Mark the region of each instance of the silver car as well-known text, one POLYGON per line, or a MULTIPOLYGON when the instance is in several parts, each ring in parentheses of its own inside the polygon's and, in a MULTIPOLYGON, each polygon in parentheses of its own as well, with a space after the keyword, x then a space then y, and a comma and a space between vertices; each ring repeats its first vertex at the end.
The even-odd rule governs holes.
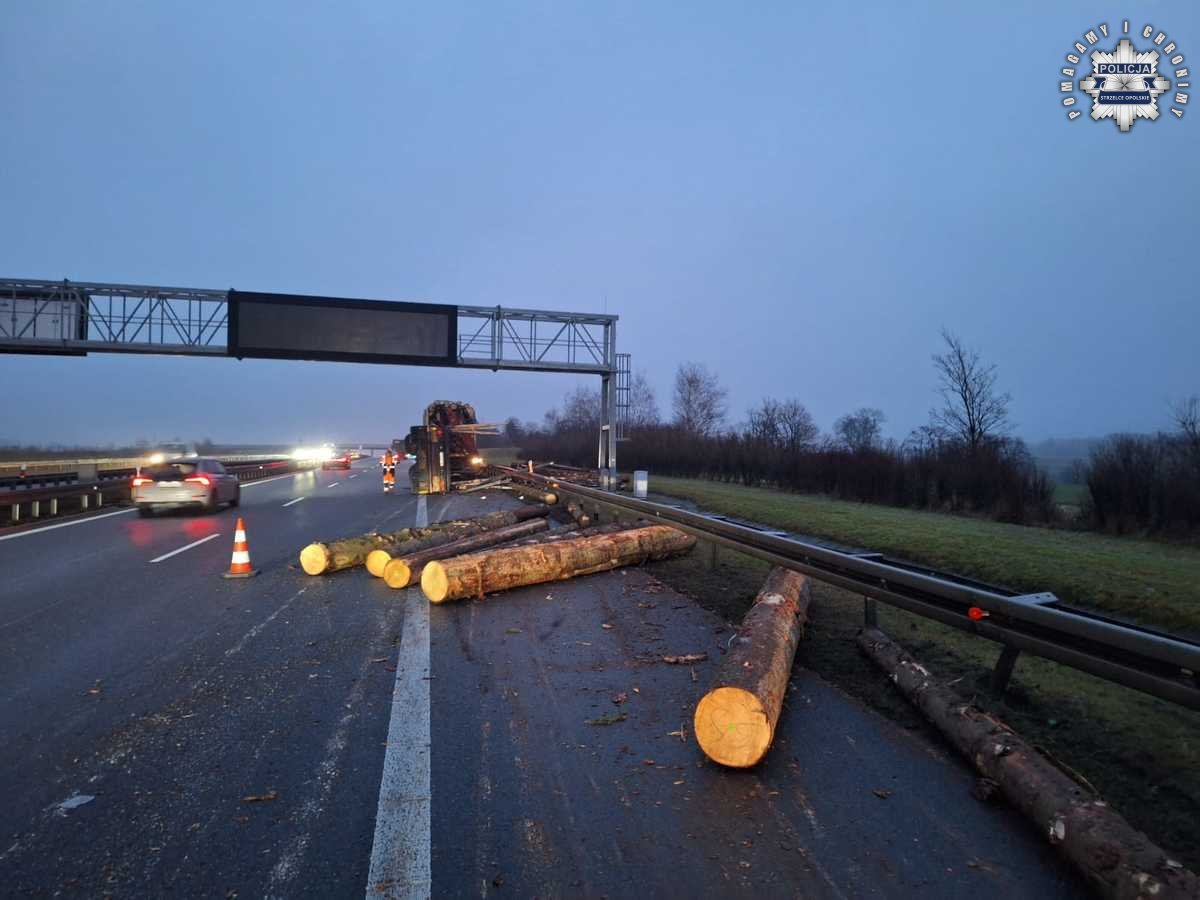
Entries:
POLYGON ((240 501, 240 484, 237 477, 227 472, 221 461, 208 458, 172 459, 160 464, 143 467, 132 482, 131 499, 142 515, 150 515, 154 510, 192 506, 198 507, 207 512, 214 511, 222 502, 236 508, 240 501))

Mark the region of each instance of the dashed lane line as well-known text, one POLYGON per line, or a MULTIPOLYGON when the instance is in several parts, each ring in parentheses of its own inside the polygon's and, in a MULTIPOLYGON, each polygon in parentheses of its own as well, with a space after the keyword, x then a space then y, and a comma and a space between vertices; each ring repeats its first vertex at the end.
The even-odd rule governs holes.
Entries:
POLYGON ((158 563, 212 540, 220 536, 219 532, 212 534, 151 560, 150 563, 158 563))

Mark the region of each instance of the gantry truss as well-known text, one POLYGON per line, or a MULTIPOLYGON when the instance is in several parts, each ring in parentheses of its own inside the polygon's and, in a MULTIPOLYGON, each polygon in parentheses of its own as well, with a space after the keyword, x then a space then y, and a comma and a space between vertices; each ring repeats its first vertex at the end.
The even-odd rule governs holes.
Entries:
MULTIPOLYGON (((230 290, 25 279, 0 279, 0 352, 80 355, 92 352, 219 356, 233 355, 229 346, 230 290)), ((629 355, 616 353, 616 315, 492 307, 457 306, 457 362, 459 367, 601 375, 600 468, 615 468, 616 443, 629 399, 629 355)))

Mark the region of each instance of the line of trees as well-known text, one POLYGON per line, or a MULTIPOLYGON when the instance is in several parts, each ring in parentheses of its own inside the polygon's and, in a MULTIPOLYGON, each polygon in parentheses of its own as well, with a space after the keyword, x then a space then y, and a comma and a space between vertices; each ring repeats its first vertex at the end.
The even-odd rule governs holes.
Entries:
MULTIPOLYGON (((944 352, 933 357, 941 403, 931 411, 929 421, 901 444, 883 437, 884 413, 866 406, 838 418, 831 434, 824 436, 799 398, 764 398, 737 424, 727 427, 728 394, 715 373, 702 364, 687 362, 677 368, 671 400, 672 420, 662 421, 653 388, 641 374, 633 378, 629 423, 630 441, 622 447, 622 464, 666 475, 696 477, 824 494, 858 501, 989 515, 1005 521, 1046 521, 1054 516, 1053 483, 1040 471, 1022 442, 1009 436, 1008 396, 996 390, 997 371, 950 332, 943 332, 944 352)), ((511 418, 504 428, 509 441, 531 457, 583 465, 594 464, 599 416, 599 392, 578 386, 558 409, 549 410, 542 424, 524 424, 511 418)))
POLYGON ((1093 450, 1079 474, 1089 490, 1082 512, 1093 527, 1115 534, 1152 532, 1173 535, 1193 535, 1200 530, 1200 397, 1192 397, 1171 407, 1174 432, 1161 432, 1151 435, 1120 434, 1109 437, 1093 450))

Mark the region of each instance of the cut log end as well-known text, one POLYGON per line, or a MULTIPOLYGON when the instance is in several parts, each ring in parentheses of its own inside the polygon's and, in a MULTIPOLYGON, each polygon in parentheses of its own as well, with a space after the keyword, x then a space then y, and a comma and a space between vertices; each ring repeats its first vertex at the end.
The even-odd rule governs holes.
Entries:
POLYGON ((750 691, 735 687, 718 687, 704 696, 697 705, 694 716, 694 734, 704 753, 716 762, 729 767, 745 768, 754 766, 763 758, 772 742, 772 728, 767 714, 758 698, 750 691))
POLYGON ((441 562, 435 561, 425 565, 421 577, 421 589, 431 603, 440 603, 446 601, 449 591, 449 580, 444 566, 441 562))
POLYGON ((392 556, 387 550, 377 549, 372 551, 367 555, 365 565, 370 574, 375 577, 384 577, 385 568, 391 560, 392 556))
POLYGON ((326 571, 330 563, 330 554, 328 549, 323 543, 312 543, 303 548, 300 554, 300 561, 302 569, 309 575, 319 575, 326 571))
POLYGON ((395 558, 388 561, 383 571, 382 576, 388 587, 395 589, 407 588, 411 582, 411 569, 403 559, 395 558))

